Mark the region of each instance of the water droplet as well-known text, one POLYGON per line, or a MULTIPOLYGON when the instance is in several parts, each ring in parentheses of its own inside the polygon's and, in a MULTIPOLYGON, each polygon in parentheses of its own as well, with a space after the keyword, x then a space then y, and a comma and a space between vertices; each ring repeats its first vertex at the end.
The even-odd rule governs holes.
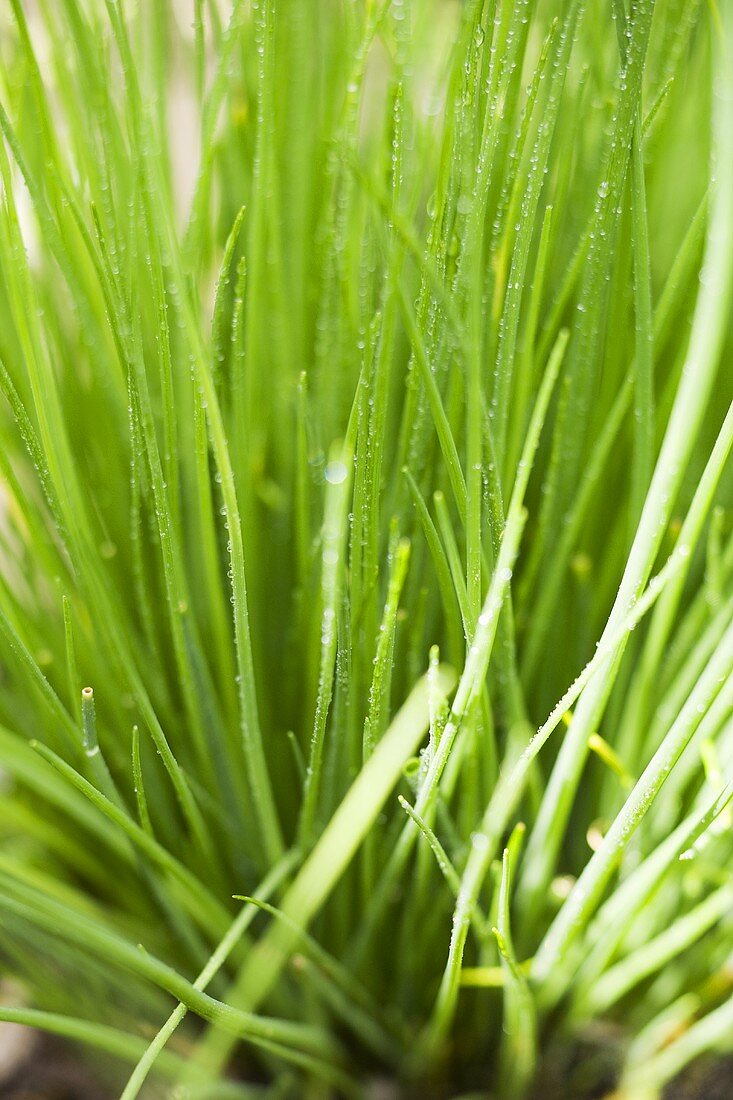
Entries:
POLYGON ((348 473, 346 465, 340 461, 335 461, 327 464, 324 474, 325 480, 330 484, 336 485, 342 483, 346 480, 348 473))

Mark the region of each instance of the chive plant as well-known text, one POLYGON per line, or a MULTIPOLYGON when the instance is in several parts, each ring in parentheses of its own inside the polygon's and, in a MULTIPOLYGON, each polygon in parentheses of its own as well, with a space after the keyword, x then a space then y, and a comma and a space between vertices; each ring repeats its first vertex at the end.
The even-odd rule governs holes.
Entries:
POLYGON ((731 810, 733 771, 733 606, 731 297, 733 274, 733 5, 727 0, 366 0, 309 4, 301 0, 9 0, 0 14, 0 478, 1 1017, 64 1036, 111 1097, 366 1096, 377 1083, 399 1095, 525 1097, 556 1044, 604 1019, 618 1024, 619 1097, 651 1099, 692 1059, 733 1046, 731 810))

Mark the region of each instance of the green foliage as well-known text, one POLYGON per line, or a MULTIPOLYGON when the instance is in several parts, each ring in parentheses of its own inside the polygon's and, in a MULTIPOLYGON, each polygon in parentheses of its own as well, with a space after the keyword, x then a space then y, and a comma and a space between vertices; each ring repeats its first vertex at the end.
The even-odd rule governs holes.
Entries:
POLYGON ((285 1, 12 0, 0 14, 0 685, 2 1017, 75 1041, 112 1096, 360 1096, 385 1076, 405 1095, 524 1097, 553 1042, 603 1017, 622 1024, 628 1037, 619 1095, 651 1098, 696 1055, 732 1047, 730 808, 733 778, 733 374, 730 369, 733 286, 733 6, 726 0, 515 0, 352 0, 344 4, 285 1))

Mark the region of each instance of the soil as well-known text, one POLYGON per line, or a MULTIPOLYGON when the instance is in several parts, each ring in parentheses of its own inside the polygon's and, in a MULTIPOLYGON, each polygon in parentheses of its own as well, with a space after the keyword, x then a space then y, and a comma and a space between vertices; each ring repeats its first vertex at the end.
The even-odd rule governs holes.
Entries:
MULTIPOLYGON (((530 1100, 605 1100, 613 1093, 620 1064, 620 1037, 603 1029, 604 1034, 594 1034, 554 1051, 551 1062, 543 1064, 530 1100)), ((108 1092, 91 1078, 87 1069, 74 1052, 57 1040, 43 1036, 34 1044, 31 1052, 14 1071, 0 1082, 0 1100, 110 1100, 108 1092)), ((702 1058, 687 1069, 665 1089, 663 1100, 730 1100, 733 1096, 733 1055, 720 1058, 702 1058)), ((394 1092, 386 1091, 380 1095, 394 1097, 394 1092)))
POLYGON ((729 1100, 733 1095, 733 1055, 720 1058, 702 1058, 688 1068, 673 1082, 665 1090, 663 1100, 729 1100))
POLYGON ((623 1032, 605 1023, 599 1023, 586 1029, 582 1036, 563 1042, 558 1042, 551 1047, 541 1064, 534 1087, 530 1094, 530 1100, 603 1100, 614 1091, 622 1064, 624 1043, 623 1032))
MULTIPOLYGON (((598 1024, 588 1030, 582 1038, 555 1047, 540 1069, 530 1100, 605 1100, 613 1096, 622 1062, 624 1041, 623 1033, 606 1024, 598 1024)), ((733 1056, 704 1056, 688 1067, 664 1089, 662 1100, 733 1100, 733 1056)))
POLYGON ((76 1052, 54 1039, 42 1035, 33 1045, 26 1057, 9 1075, 5 1076, 0 1084, 0 1100, 110 1100, 109 1094, 93 1081, 85 1064, 81 1062, 76 1052))

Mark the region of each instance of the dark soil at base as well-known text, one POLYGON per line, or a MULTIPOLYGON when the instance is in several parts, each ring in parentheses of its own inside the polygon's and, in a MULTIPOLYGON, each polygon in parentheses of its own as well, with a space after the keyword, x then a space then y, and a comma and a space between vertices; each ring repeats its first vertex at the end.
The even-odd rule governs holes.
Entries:
MULTIPOLYGON (((586 1037, 556 1047, 541 1067, 535 1085, 530 1094, 530 1100, 602 1100, 613 1095, 622 1063, 623 1042, 621 1033, 603 1024, 591 1030, 586 1037)), ((688 1067, 664 1089, 662 1100, 733 1100, 733 1056, 704 1056, 688 1067)))
POLYGON ((721 1059, 702 1058, 681 1074, 665 1091, 663 1100, 731 1100, 733 1096, 733 1055, 721 1059))
MULTIPOLYGON (((11 1077, 0 1083, 0 1100, 114 1100, 109 1090, 93 1080, 86 1065, 80 1062, 75 1052, 56 1040, 43 1037, 34 1046, 32 1055, 24 1060, 11 1077)), ((551 1061, 543 1065, 529 1100, 603 1100, 614 1092, 620 1061, 619 1044, 606 1037, 605 1043, 595 1039, 576 1042, 556 1052, 551 1061)), ((733 1055, 720 1058, 704 1057, 689 1067, 665 1089, 663 1100, 733 1100, 733 1055)))
POLYGON ((80 1060, 76 1051, 53 1039, 43 1036, 34 1044, 30 1054, 0 1086, 0 1100, 112 1100, 110 1093, 91 1077, 88 1067, 80 1060))

